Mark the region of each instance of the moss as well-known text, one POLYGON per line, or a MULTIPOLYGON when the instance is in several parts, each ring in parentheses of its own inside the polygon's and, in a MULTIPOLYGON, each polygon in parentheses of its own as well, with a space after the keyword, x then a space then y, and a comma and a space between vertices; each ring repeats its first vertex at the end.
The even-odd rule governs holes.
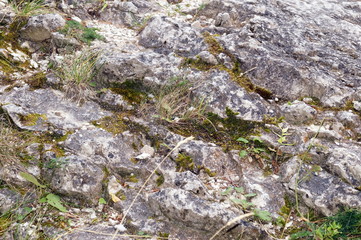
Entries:
POLYGON ((26 83, 33 89, 37 89, 41 88, 45 85, 47 78, 46 79, 46 74, 43 72, 38 72, 26 80, 26 83))
POLYGON ((138 178, 134 175, 132 174, 131 174, 127 176, 126 175, 125 180, 128 182, 136 183, 139 182, 138 178))
POLYGON ((124 191, 121 190, 115 194, 121 201, 125 201, 127 198, 124 192, 124 191))
POLYGON ((26 126, 33 126, 37 125, 39 121, 43 121, 48 119, 47 118, 45 114, 31 113, 32 114, 24 115, 19 115, 20 119, 21 122, 26 126))
POLYGON ((128 128, 123 119, 126 114, 115 114, 111 116, 107 116, 95 121, 90 122, 93 124, 93 125, 103 129, 109 132, 115 134, 113 135, 119 134, 127 130, 128 128))
POLYGON ((208 176, 211 177, 215 177, 217 174, 214 172, 213 172, 208 168, 203 167, 203 169, 208 176))
POLYGON ((189 156, 185 154, 181 154, 180 152, 175 160, 176 164, 176 170, 181 172, 189 170, 190 171, 194 171, 195 167, 195 165, 192 158, 189 156))
POLYGON ((242 144, 236 141, 239 137, 245 137, 256 134, 258 128, 264 127, 264 123, 255 122, 244 120, 237 118, 238 114, 227 108, 226 111, 227 118, 222 118, 216 114, 212 113, 208 113, 208 115, 206 119, 202 121, 191 119, 186 121, 181 124, 168 124, 168 128, 172 131, 176 133, 187 137, 189 136, 193 136, 197 139, 205 141, 214 143, 222 147, 226 151, 233 149, 243 149, 244 147, 242 144))
POLYGON ((157 171, 155 173, 157 176, 156 183, 158 187, 160 186, 164 183, 165 179, 163 174, 157 171))
POLYGON ((147 98, 147 96, 144 87, 140 82, 136 81, 129 80, 119 84, 114 84, 110 89, 112 92, 123 96, 125 100, 129 102, 131 104, 139 104, 147 98))

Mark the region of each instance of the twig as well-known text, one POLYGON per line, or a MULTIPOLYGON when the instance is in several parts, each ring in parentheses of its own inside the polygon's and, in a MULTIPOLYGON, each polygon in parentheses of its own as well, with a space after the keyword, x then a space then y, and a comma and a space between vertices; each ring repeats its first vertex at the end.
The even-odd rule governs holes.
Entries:
POLYGON ((254 215, 254 212, 249 213, 245 214, 244 214, 237 217, 231 220, 225 225, 216 232, 209 240, 213 240, 218 234, 226 228, 232 225, 240 220, 244 218, 246 218, 254 215))

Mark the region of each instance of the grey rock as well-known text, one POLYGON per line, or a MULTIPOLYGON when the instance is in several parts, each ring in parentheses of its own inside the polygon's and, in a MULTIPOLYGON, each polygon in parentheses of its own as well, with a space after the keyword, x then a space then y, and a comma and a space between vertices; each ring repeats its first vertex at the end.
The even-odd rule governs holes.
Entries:
POLYGON ((216 18, 215 21, 215 26, 228 27, 232 26, 231 25, 231 18, 229 14, 230 13, 224 12, 226 13, 219 13, 216 18))
POLYGON ((121 95, 113 93, 112 91, 108 90, 104 91, 106 92, 100 94, 98 101, 99 104, 107 109, 113 110, 117 110, 119 111, 120 109, 127 110, 131 110, 135 108, 129 104, 121 95))
POLYGON ((207 202, 184 190, 167 188, 155 193, 148 195, 148 201, 153 211, 159 214, 163 214, 168 218, 177 221, 182 222, 189 226, 203 230, 212 230, 217 229, 230 220, 238 215, 235 213, 226 209, 230 207, 225 204, 207 202))
POLYGON ((351 186, 357 187, 361 185, 361 149, 359 145, 351 144, 344 144, 340 146, 331 146, 329 155, 326 160, 325 164, 326 164, 325 168, 327 168, 331 173, 348 182, 351 186))
POLYGON ((0 188, 0 213, 3 214, 12 209, 15 208, 18 203, 22 200, 22 196, 18 193, 6 188, 2 188, 1 190, 0 188))
POLYGON ((355 89, 360 85, 360 51, 361 47, 358 41, 360 37, 359 5, 350 3, 342 4, 331 1, 325 1, 321 6, 317 0, 308 0, 297 5, 286 0, 278 1, 276 5, 271 1, 262 0, 257 2, 253 1, 242 2, 238 1, 222 1, 216 0, 211 2, 198 14, 214 18, 220 13, 229 12, 234 8, 238 14, 235 20, 235 25, 240 27, 234 29, 233 33, 223 35, 219 38, 223 46, 237 57, 243 70, 257 68, 248 74, 252 81, 256 84, 270 90, 285 99, 294 99, 304 96, 318 97, 325 106, 338 106, 342 105, 355 94, 355 89))
MULTIPOLYGON (((237 216, 236 212, 229 210, 228 204, 205 201, 184 190, 178 189, 167 188, 155 193, 148 195, 148 201, 152 210, 158 215, 163 215, 169 219, 171 224, 175 225, 178 232, 180 225, 183 230, 177 233, 180 236, 184 236, 180 239, 186 239, 191 236, 187 235, 188 227, 193 230, 204 231, 196 233, 190 238, 192 239, 196 238, 201 240, 210 238, 216 231, 230 220, 237 216)), ((238 225, 232 230, 222 235, 220 239, 233 239, 238 237, 236 236, 243 236, 243 239, 268 239, 266 234, 249 222, 244 221, 240 221, 238 225)))
POLYGON ((199 173, 197 166, 202 166, 217 174, 218 175, 222 176, 226 174, 229 175, 236 175, 241 174, 240 167, 237 161, 231 153, 225 153, 222 148, 211 143, 207 143, 202 141, 198 141, 194 140, 181 146, 179 149, 178 153, 181 153, 191 157, 195 166, 194 167, 194 173, 199 173))
POLYGON ((289 104, 288 103, 281 106, 281 111, 284 116, 286 121, 293 124, 299 124, 304 123, 311 120, 315 118, 317 111, 313 108, 305 103, 301 101, 296 100, 289 104))
MULTIPOLYGON (((119 52, 119 50, 104 50, 104 54, 100 57, 99 66, 102 66, 101 70, 97 76, 97 81, 100 86, 108 86, 117 83, 121 83, 130 80, 154 79, 161 79, 156 82, 156 85, 180 74, 179 66, 181 63, 181 59, 172 55, 164 56, 166 55, 159 54, 149 50, 143 52, 131 54, 119 52)), ((154 85, 154 81, 150 83, 154 85)))
POLYGON ((234 112, 238 112, 237 118, 240 118, 245 120, 260 121, 262 120, 264 115, 271 113, 270 105, 257 94, 249 93, 230 79, 228 73, 216 70, 211 72, 205 77, 205 81, 195 90, 195 94, 200 97, 204 97, 208 104, 210 111, 217 114, 222 117, 226 117, 225 111, 227 107, 234 112))
POLYGON ((51 38, 51 33, 65 26, 65 21, 61 15, 57 14, 43 14, 45 15, 41 15, 30 17, 29 21, 21 31, 21 37, 28 40, 38 42, 40 42, 51 38))
POLYGON ((214 55, 213 56, 210 52, 206 51, 203 51, 198 54, 198 56, 199 58, 206 63, 213 65, 217 65, 218 63, 218 62, 214 55))
POLYGON ((149 173, 142 161, 138 162, 134 161, 135 157, 140 153, 134 149, 139 148, 143 144, 150 144, 147 140, 143 139, 141 135, 137 136, 128 132, 124 132, 115 136, 112 134, 101 129, 94 129, 90 130, 80 130, 69 136, 68 138, 64 143, 64 147, 69 151, 87 158, 87 159, 91 159, 91 162, 97 165, 106 167, 112 170, 116 173, 124 177, 134 173, 136 177, 145 176, 149 173))
POLYGON ((361 112, 361 102, 359 101, 353 101, 353 106, 355 110, 361 112))
POLYGON ((356 128, 361 126, 360 116, 352 112, 348 111, 341 111, 337 113, 337 117, 340 122, 347 128, 352 128, 350 129, 356 128))
POLYGON ((339 178, 332 175, 322 168, 311 170, 313 169, 311 165, 300 162, 297 157, 295 157, 282 166, 282 180, 287 188, 288 188, 294 196, 296 190, 303 201, 308 207, 316 209, 325 215, 328 216, 335 214, 341 207, 358 208, 360 209, 361 203, 361 193, 357 190, 343 181, 339 178))
POLYGON ((207 50, 207 46, 204 41, 200 33, 187 24, 165 17, 156 16, 150 20, 148 24, 140 34, 139 44, 147 48, 151 48, 158 52, 167 54, 173 52, 181 56, 189 57, 194 56, 203 51, 207 50))
POLYGON ((49 178, 51 188, 56 192, 60 194, 64 195, 69 198, 74 199, 80 200, 84 204, 97 204, 102 192, 102 183, 104 176, 103 169, 93 164, 87 159, 83 157, 73 155, 60 158, 59 161, 63 159, 67 162, 62 166, 52 169, 48 169, 46 172, 47 178, 49 178))
POLYGON ((258 194, 250 200, 258 209, 265 210, 276 216, 280 209, 285 205, 284 198, 279 196, 284 196, 286 192, 280 181, 279 176, 272 174, 268 176, 265 176, 264 171, 257 166, 254 162, 251 163, 246 160, 241 162, 242 170, 241 185, 245 188, 248 193, 253 193, 258 194))
POLYGON ((90 121, 97 120, 105 116, 111 115, 110 113, 101 109, 98 105, 92 102, 87 102, 80 106, 75 103, 65 99, 62 92, 50 89, 40 89, 31 91, 28 86, 23 86, 25 87, 14 89, 10 92, 0 96, 0 103, 4 104, 3 109, 10 115, 12 119, 20 128, 29 130, 44 131, 60 129, 70 130, 82 127, 89 124, 90 121), (33 121, 27 122, 21 119, 25 117, 31 117, 33 121))
POLYGON ((67 37, 62 34, 58 32, 53 32, 51 34, 53 41, 56 46, 56 47, 61 48, 65 48, 65 47, 69 48, 73 48, 73 50, 76 48, 81 46, 81 42, 80 44, 75 38, 71 38, 67 37))

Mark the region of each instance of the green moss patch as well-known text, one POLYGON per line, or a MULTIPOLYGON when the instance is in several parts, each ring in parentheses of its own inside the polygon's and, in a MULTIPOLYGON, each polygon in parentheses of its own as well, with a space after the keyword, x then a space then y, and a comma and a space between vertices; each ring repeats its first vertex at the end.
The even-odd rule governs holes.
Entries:
POLYGON ((41 121, 47 120, 47 118, 45 114, 31 113, 33 114, 23 115, 19 115, 21 123, 25 125, 26 126, 34 126, 36 125, 41 121))
POLYGON ((139 104, 147 98, 146 92, 144 86, 138 81, 133 81, 129 80, 119 84, 114 84, 110 89, 113 93, 118 94, 123 96, 125 100, 129 102, 131 104, 139 104))
POLYGON ((265 125, 263 123, 255 122, 244 120, 237 118, 237 114, 227 108, 226 110, 227 118, 222 118, 217 115, 212 113, 208 113, 208 116, 202 121, 191 119, 185 121, 180 124, 167 124, 168 128, 172 131, 176 133, 187 137, 189 136, 193 136, 197 139, 205 141, 214 143, 222 147, 226 151, 233 149, 243 149, 242 144, 236 140, 240 137, 246 137, 253 134, 257 133, 259 128, 261 128, 265 125))

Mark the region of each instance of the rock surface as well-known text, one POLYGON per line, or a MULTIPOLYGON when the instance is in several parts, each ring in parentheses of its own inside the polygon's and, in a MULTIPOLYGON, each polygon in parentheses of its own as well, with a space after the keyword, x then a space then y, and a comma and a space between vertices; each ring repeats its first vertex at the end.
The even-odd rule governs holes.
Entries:
POLYGON ((52 13, 40 14, 33 12, 24 26, 18 31, 10 26, 17 17, 8 2, 0 0, 0 157, 7 161, 0 161, 0 213, 9 212, 10 219, 16 219, 4 233, 6 239, 24 238, 35 239, 42 237, 65 239, 109 239, 117 232, 115 239, 133 239, 130 235, 145 235, 149 238, 166 237, 170 239, 208 239, 231 220, 244 214, 248 217, 230 224, 218 234, 217 239, 288 239, 296 229, 307 228, 296 212, 306 212, 311 209, 322 216, 332 216, 340 210, 350 208, 361 210, 361 169, 360 70, 361 5, 354 1, 343 2, 307 0, 303 1, 229 0, 190 0, 176 1, 154 0, 104 1, 44 1, 52 13), (77 84, 69 86, 69 81, 76 82, 76 77, 66 80, 61 72, 66 65, 75 74, 95 76, 89 80, 81 78, 77 84), (96 52, 98 56, 77 64, 82 72, 71 62, 80 52, 96 52), (64 16, 82 23, 67 33, 56 32, 66 24, 64 16), (81 104, 72 100, 69 89, 91 94, 81 104), (24 133, 23 143, 7 135, 24 133), (265 221, 268 215, 265 210, 280 226, 265 221), (45 198, 50 193, 56 195, 55 202, 45 198), (183 142, 190 135, 195 139, 183 142), (20 149, 15 154, 8 149, 20 149))

